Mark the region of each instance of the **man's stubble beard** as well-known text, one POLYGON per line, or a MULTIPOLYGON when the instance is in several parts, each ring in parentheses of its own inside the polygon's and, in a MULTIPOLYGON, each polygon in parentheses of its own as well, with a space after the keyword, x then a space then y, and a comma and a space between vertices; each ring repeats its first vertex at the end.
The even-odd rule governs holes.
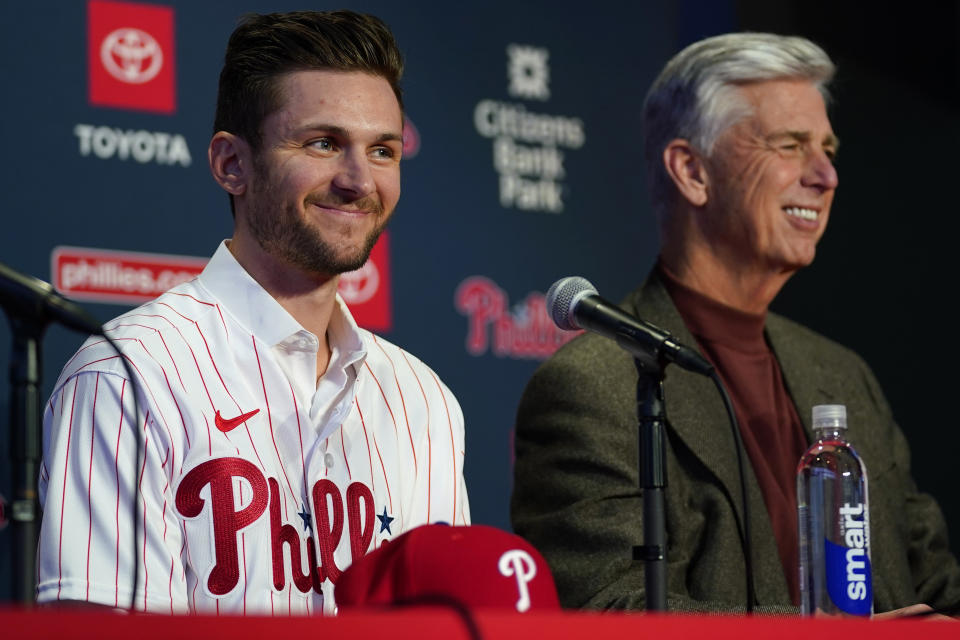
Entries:
POLYGON ((268 186, 266 190, 253 196, 246 222, 252 235, 264 252, 298 268, 307 273, 328 277, 359 269, 367 260, 390 216, 384 214, 383 207, 375 198, 367 197, 358 200, 350 201, 329 193, 321 197, 308 195, 306 201, 285 203, 276 194, 267 168, 261 165, 257 168, 257 181, 268 186), (345 254, 322 237, 318 228, 307 223, 304 216, 310 203, 333 207, 347 205, 351 208, 365 211, 376 218, 376 224, 358 248, 345 254))

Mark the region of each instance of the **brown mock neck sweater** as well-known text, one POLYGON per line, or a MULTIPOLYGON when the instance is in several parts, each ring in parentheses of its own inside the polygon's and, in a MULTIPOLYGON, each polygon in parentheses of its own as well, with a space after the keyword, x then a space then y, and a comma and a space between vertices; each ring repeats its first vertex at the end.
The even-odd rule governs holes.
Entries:
POLYGON ((779 365, 764 336, 765 314, 749 314, 719 303, 683 285, 660 264, 659 269, 666 287, 684 322, 708 360, 714 365, 729 393, 740 425, 741 436, 766 504, 793 603, 799 606, 798 561, 798 530, 796 504, 796 467, 808 444, 802 423, 784 382, 779 365))

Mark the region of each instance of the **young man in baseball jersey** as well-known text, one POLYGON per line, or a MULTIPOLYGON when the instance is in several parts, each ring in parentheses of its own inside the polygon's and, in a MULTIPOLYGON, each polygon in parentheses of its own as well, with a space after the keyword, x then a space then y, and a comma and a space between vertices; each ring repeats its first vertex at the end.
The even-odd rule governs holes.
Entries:
POLYGON ((462 412, 452 394, 430 368, 398 347, 358 327, 336 292, 339 274, 361 267, 398 202, 402 146, 401 55, 389 30, 379 19, 346 11, 262 15, 247 18, 230 37, 220 81, 215 127, 208 154, 213 177, 229 193, 236 227, 199 277, 106 324, 107 334, 119 344, 135 379, 131 382, 119 355, 102 338, 91 338, 66 365, 45 411, 41 490, 44 512, 39 551, 38 600, 87 602, 149 611, 277 614, 334 612, 333 585, 350 562, 404 531, 424 523, 470 524, 469 507, 463 479, 464 436, 462 412))

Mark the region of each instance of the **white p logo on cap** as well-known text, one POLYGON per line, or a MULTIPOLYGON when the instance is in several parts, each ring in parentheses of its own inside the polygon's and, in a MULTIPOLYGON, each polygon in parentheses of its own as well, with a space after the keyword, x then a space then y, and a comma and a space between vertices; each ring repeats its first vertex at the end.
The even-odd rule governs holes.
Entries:
POLYGON ((536 575, 536 564, 530 554, 520 549, 514 549, 506 552, 499 558, 498 567, 501 574, 507 577, 512 575, 516 577, 519 598, 516 604, 517 611, 524 612, 530 608, 530 599, 527 585, 536 575))

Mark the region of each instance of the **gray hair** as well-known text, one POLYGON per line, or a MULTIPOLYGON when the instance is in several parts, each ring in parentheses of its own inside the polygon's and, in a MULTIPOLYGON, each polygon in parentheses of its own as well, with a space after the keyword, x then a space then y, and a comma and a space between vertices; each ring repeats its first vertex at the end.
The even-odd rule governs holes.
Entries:
POLYGON ((704 39, 687 47, 671 59, 650 88, 644 103, 643 119, 648 180, 655 211, 661 216, 675 195, 671 181, 664 168, 662 154, 669 141, 678 138, 687 139, 694 148, 709 156, 718 138, 729 127, 750 114, 750 109, 737 89, 739 85, 775 79, 795 78, 809 80, 829 102, 827 86, 834 74, 836 68, 822 48, 805 38, 762 33, 731 33, 704 39))

